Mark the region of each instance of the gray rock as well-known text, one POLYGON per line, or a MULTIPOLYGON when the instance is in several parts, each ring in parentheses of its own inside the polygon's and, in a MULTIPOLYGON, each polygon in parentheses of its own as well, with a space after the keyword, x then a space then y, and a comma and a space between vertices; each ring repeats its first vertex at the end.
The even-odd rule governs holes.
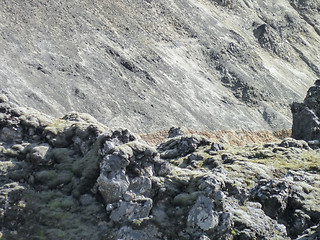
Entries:
POLYGON ((36 165, 43 166, 52 164, 52 159, 50 155, 50 146, 47 144, 42 144, 32 147, 30 145, 29 149, 30 149, 28 154, 27 152, 27 160, 28 160, 34 164, 36 165))
POLYGON ((214 205, 211 199, 200 195, 195 204, 190 211, 188 215, 188 220, 187 220, 189 229, 190 228, 199 228, 204 231, 212 230, 216 228, 218 226, 219 222, 219 216, 213 209, 214 205))
POLYGON ((225 208, 225 198, 226 198, 225 194, 221 191, 217 191, 216 193, 215 191, 214 198, 214 202, 216 207, 220 210, 226 209, 225 208))
POLYGON ((291 110, 293 115, 292 136, 297 139, 302 139, 306 141, 320 140, 320 103, 319 105, 320 99, 320 86, 316 85, 309 89, 303 103, 292 103, 291 110))
POLYGON ((0 94, 0 103, 4 103, 8 102, 8 98, 5 94, 1 93, 0 94))
POLYGON ((123 195, 123 199, 128 202, 129 202, 135 199, 136 198, 136 194, 134 192, 130 191, 126 191, 123 195))
POLYGON ((101 150, 101 154, 104 155, 108 154, 113 152, 115 148, 115 144, 111 141, 105 141, 104 145, 103 143, 103 148, 101 150))
POLYGON ((221 143, 213 142, 211 145, 211 150, 216 151, 216 152, 224 149, 223 145, 221 143))
POLYGON ((158 150, 160 153, 161 158, 167 159, 172 158, 178 157, 182 157, 195 151, 198 147, 206 145, 210 144, 209 143, 209 141, 203 137, 201 137, 196 135, 192 135, 190 136, 183 136, 172 138, 162 143, 158 146, 158 150))
POLYGON ((131 201, 136 199, 136 196, 150 197, 152 194, 152 183, 151 178, 154 174, 154 158, 156 154, 155 150, 148 146, 135 141, 136 138, 132 137, 129 132, 124 130, 118 131, 113 132, 111 139, 104 142, 102 150, 99 151, 103 161, 100 164, 100 175, 97 180, 99 190, 107 203, 115 203, 121 200, 131 201), (112 147, 112 151, 110 151, 110 146, 112 147))
POLYGON ((307 142, 303 140, 296 140, 292 138, 285 138, 280 144, 281 147, 287 147, 285 148, 293 147, 302 149, 306 149, 309 150, 310 148, 307 142))
POLYGON ((231 212, 235 227, 240 226, 240 231, 238 234, 240 239, 253 239, 259 236, 266 239, 287 239, 287 234, 285 226, 281 224, 267 216, 264 215, 264 211, 258 207, 255 203, 247 202, 247 204, 241 207, 227 209, 231 212))
POLYGON ((128 201, 122 201, 119 203, 119 207, 111 211, 110 219, 116 222, 125 222, 125 221, 137 219, 144 218, 148 217, 151 210, 153 206, 153 202, 152 199, 148 198, 140 198, 142 199, 137 199, 134 201, 126 202, 128 201))
POLYGON ((128 166, 130 162, 128 159, 115 154, 109 154, 103 158, 103 163, 101 167, 101 170, 107 173, 113 171, 118 171, 122 169, 124 169, 128 166))
POLYGON ((296 235, 304 231, 310 224, 310 220, 311 220, 310 216, 305 213, 302 211, 298 209, 297 208, 294 212, 293 217, 293 225, 290 230, 291 234, 296 235))
POLYGON ((261 184, 256 187, 253 191, 252 197, 257 200, 261 203, 266 214, 272 218, 277 219, 279 215, 280 215, 284 212, 286 208, 288 203, 289 194, 289 184, 283 181, 274 181, 273 180, 266 182, 262 181, 261 184))
POLYGON ((107 204, 116 202, 122 199, 123 195, 127 190, 130 184, 128 177, 125 175, 125 171, 124 170, 120 170, 120 171, 108 173, 106 176, 105 172, 102 172, 97 180, 99 190, 104 198, 104 199, 107 204))
POLYGON ((5 227, 14 231, 16 230, 22 221, 24 221, 25 216, 23 211, 25 204, 23 200, 23 196, 26 189, 22 185, 15 182, 4 184, 0 186, 0 222, 2 227, 0 231, 3 231, 5 227))
POLYGON ((171 127, 168 133, 168 138, 173 138, 179 136, 181 136, 185 134, 183 130, 184 129, 182 129, 179 127, 171 127))
POLYGON ((9 143, 21 143, 22 141, 22 128, 20 127, 15 127, 11 126, 9 127, 5 127, 1 129, 0 130, 0 140, 9 143))
POLYGON ((202 180, 198 187, 200 190, 204 191, 208 194, 210 194, 220 190, 223 186, 224 188, 224 183, 223 179, 220 178, 215 176, 204 176, 202 180))
POLYGON ((137 177, 130 179, 130 185, 128 189, 130 192, 130 190, 137 195, 142 195, 148 197, 150 197, 152 188, 152 182, 150 178, 149 177, 141 176, 142 177, 137 177))

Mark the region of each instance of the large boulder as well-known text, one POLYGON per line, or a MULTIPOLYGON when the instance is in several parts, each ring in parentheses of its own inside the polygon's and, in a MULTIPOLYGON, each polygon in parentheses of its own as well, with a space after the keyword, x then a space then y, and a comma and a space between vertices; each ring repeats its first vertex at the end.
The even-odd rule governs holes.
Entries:
POLYGON ((320 80, 317 80, 314 85, 308 91, 303 103, 298 103, 294 102, 291 107, 292 115, 293 113, 292 137, 298 139, 302 139, 309 142, 309 144, 314 145, 318 147, 320 146, 320 80))

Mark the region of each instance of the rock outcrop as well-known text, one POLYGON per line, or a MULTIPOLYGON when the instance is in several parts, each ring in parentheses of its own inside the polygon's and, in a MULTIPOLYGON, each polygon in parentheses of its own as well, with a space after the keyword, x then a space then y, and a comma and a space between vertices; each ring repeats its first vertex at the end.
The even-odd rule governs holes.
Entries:
POLYGON ((55 119, 34 110, 17 107, 1 95, 0 149, 0 234, 2 239, 97 239, 131 239, 135 240, 156 239, 312 239, 319 238, 320 204, 319 150, 311 150, 305 141, 288 138, 279 143, 232 147, 195 135, 175 134, 156 147, 149 146, 136 135, 125 129, 109 129, 87 114, 70 113, 59 119, 55 119))
POLYGON ((292 136, 297 139, 302 139, 308 142, 310 146, 316 147, 320 147, 320 80, 317 80, 314 85, 308 91, 303 103, 293 103, 291 107, 293 118, 292 132, 292 136))

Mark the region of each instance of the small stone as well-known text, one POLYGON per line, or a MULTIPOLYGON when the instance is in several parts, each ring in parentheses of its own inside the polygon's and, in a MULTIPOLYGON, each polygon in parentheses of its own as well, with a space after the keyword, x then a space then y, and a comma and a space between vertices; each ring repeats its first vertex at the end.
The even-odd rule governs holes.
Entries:
POLYGON ((133 200, 134 198, 135 200, 136 195, 134 193, 130 191, 126 191, 123 195, 124 200, 129 202, 133 200))
POLYGON ((221 203, 223 202, 225 198, 225 194, 221 191, 217 191, 214 195, 215 204, 216 203, 221 203))
POLYGON ((106 209, 107 212, 109 212, 113 210, 114 209, 114 205, 112 204, 107 204, 106 209))
POLYGON ((49 154, 50 146, 47 144, 43 144, 38 146, 33 147, 29 153, 27 155, 27 159, 36 165, 50 165, 52 162, 50 156, 49 158, 49 154))
POLYGON ((4 94, 0 94, 0 103, 4 103, 9 101, 7 96, 4 94))
POLYGON ((219 143, 213 142, 211 145, 211 150, 215 151, 216 152, 224 149, 223 145, 219 143))
POLYGON ((224 164, 232 164, 234 161, 233 156, 230 154, 223 154, 222 153, 221 158, 224 164))

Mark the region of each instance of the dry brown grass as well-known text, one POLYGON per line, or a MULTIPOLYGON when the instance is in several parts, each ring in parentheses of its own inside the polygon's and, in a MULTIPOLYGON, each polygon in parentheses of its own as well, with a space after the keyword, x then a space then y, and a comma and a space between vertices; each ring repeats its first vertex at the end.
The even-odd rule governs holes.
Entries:
MULTIPOLYGON (((199 131, 188 130, 185 134, 197 134, 216 141, 220 141, 232 145, 237 145, 239 146, 248 144, 273 142, 280 141, 284 138, 291 136, 291 130, 283 130, 275 132, 265 131, 236 131, 222 130, 211 132, 203 131, 197 132, 199 131)), ((149 144, 154 146, 159 144, 163 141, 168 137, 168 130, 162 130, 154 133, 144 134, 140 137, 149 144)))

